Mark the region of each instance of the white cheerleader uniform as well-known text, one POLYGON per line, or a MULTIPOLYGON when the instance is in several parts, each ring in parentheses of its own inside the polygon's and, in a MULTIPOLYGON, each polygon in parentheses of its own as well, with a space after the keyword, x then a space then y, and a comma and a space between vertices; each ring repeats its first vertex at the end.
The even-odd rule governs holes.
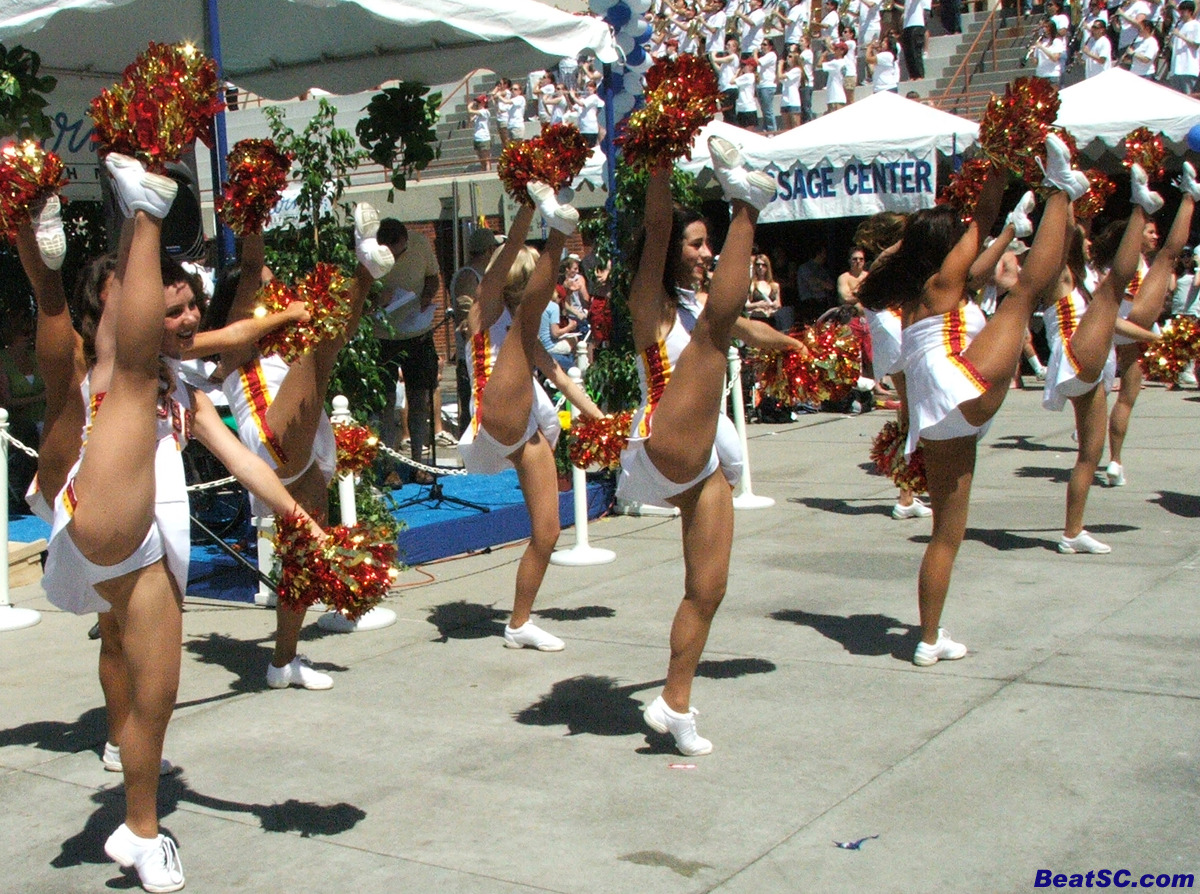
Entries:
POLYGON ((509 456, 529 441, 539 429, 553 449, 557 443, 562 428, 556 410, 546 391, 532 377, 533 403, 525 432, 515 444, 503 445, 484 429, 482 423, 482 394, 495 365, 499 350, 512 324, 512 316, 507 306, 492 327, 475 334, 471 341, 472 359, 469 368, 472 390, 472 414, 470 423, 459 440, 458 452, 469 474, 490 475, 514 467, 509 456))
POLYGON ((689 482, 675 482, 663 475, 646 453, 644 445, 651 433, 653 414, 682 351, 690 341, 700 308, 693 292, 679 289, 679 302, 674 323, 664 339, 650 346, 636 358, 642 402, 632 419, 628 445, 621 455, 621 468, 616 491, 617 497, 627 501, 671 508, 670 498, 685 492, 707 478, 719 467, 732 487, 741 480, 744 463, 741 441, 731 420, 723 413, 718 415, 716 435, 709 459, 702 471, 689 482))
MULTIPOLYGON (((1130 282, 1118 311, 1118 317, 1127 321, 1134 304, 1133 300, 1137 295, 1145 276, 1149 270, 1144 258, 1140 258, 1137 268, 1130 282)), ((1138 341, 1134 338, 1117 333, 1114 333, 1114 345, 1124 345, 1133 344, 1138 341)))
POLYGON ((870 333, 873 357, 872 359, 875 378, 880 379, 886 376, 900 371, 902 336, 902 322, 898 313, 891 309, 876 311, 863 308, 870 333))
MULTIPOLYGON (((54 510, 41 489, 38 477, 36 473, 28 488, 25 496, 26 504, 35 516, 50 525, 54 525, 54 510)), ((87 409, 87 415, 81 435, 81 445, 85 442, 95 408, 90 402, 90 390, 89 377, 85 375, 80 385, 83 404, 87 409)))
POLYGON ((1084 395, 1101 384, 1107 394, 1112 390, 1116 373, 1115 349, 1111 347, 1100 378, 1090 382, 1079 379, 1079 365, 1070 346, 1070 341, 1087 306, 1082 294, 1076 289, 1043 312, 1050 353, 1046 368, 1046 376, 1042 404, 1046 410, 1061 411, 1069 398, 1084 395))
POLYGON ((903 329, 900 368, 905 373, 910 424, 905 451, 907 457, 914 452, 920 439, 945 440, 972 435, 981 440, 990 426, 990 421, 981 426, 970 425, 962 415, 959 405, 984 393, 990 385, 961 354, 984 327, 986 319, 977 305, 969 303, 964 307, 943 315, 927 317, 903 329))
MULTIPOLYGON (((275 470, 288 460, 279 440, 267 422, 267 412, 288 372, 288 363, 274 355, 253 360, 226 376, 220 388, 233 411, 242 443, 275 470)), ((295 482, 316 462, 328 485, 336 471, 336 443, 328 415, 322 410, 310 455, 300 472, 280 481, 286 486, 295 482)), ((254 515, 261 518, 274 515, 271 509, 251 493, 251 508, 254 515)))
MULTIPOLYGON (((190 529, 189 502, 181 453, 190 436, 194 412, 189 389, 176 377, 172 394, 162 396, 159 402, 155 462, 156 489, 154 519, 141 545, 126 559, 114 565, 102 566, 89 561, 74 543, 67 528, 77 504, 73 483, 86 450, 86 437, 81 455, 68 476, 67 483, 55 499, 53 524, 43 580, 43 588, 49 600, 59 608, 78 614, 111 611, 111 605, 95 590, 95 585, 149 566, 164 558, 182 596, 186 591, 190 553, 190 529)), ((97 394, 90 401, 87 430, 105 395, 97 394)))

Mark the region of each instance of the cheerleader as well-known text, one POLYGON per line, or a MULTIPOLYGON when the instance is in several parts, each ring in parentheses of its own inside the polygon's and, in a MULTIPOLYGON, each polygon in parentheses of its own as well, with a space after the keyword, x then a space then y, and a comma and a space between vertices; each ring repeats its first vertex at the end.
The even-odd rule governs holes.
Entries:
POLYGON ((860 289, 860 301, 874 311, 898 305, 903 323, 901 365, 904 372, 909 412, 908 455, 922 438, 933 515, 933 532, 921 565, 918 584, 921 636, 912 661, 921 667, 965 656, 967 647, 952 640, 939 625, 954 562, 966 528, 977 442, 1004 400, 1024 342, 1025 328, 1040 296, 1060 272, 1070 203, 1089 189, 1085 175, 1071 169, 1069 151, 1059 137, 1047 137, 1043 184, 1054 188, 1018 282, 989 321, 966 297, 967 281, 1003 199, 1004 178, 993 171, 985 180, 971 223, 964 226, 955 210, 945 205, 915 213, 907 222, 902 239, 894 251, 881 258, 860 289))
POLYGON ((533 376, 535 367, 579 409, 584 418, 597 419, 603 414, 551 357, 538 339, 539 323, 555 289, 557 268, 567 240, 578 224, 578 211, 558 202, 551 187, 537 182, 528 185, 528 191, 551 230, 542 254, 524 245, 533 217, 533 206, 522 205, 516 214, 507 239, 482 278, 467 321, 471 352, 471 420, 459 441, 458 452, 470 474, 492 474, 515 467, 531 523, 531 537, 517 569, 512 613, 503 633, 504 646, 515 649, 530 647, 546 652, 563 650, 565 642, 530 622, 530 614, 560 532, 557 477, 553 451, 561 430, 554 405, 533 376))

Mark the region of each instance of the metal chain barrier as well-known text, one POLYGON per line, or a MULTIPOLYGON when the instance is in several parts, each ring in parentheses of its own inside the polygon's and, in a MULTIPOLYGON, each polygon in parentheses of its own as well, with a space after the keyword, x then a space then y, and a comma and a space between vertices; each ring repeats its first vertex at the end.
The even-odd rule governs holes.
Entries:
POLYGON ((389 457, 412 468, 438 476, 464 476, 468 472, 464 469, 450 469, 440 466, 430 466, 419 462, 405 456, 384 444, 380 443, 380 450, 389 457))
POLYGON ((12 444, 19 450, 35 460, 39 458, 37 451, 29 447, 10 434, 7 430, 0 431, 0 439, 12 444))

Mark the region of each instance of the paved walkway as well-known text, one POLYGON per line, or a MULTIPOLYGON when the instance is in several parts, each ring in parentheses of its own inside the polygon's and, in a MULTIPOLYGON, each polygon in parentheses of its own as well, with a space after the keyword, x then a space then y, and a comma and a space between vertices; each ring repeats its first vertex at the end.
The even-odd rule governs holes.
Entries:
MULTIPOLYGON (((965 660, 920 670, 908 662, 916 641, 915 576, 930 523, 891 520, 892 488, 864 471, 870 439, 887 417, 811 416, 793 425, 751 427, 755 489, 778 500, 774 508, 738 513, 732 578, 695 691, 702 733, 717 745, 712 756, 685 760, 641 724, 640 709, 660 688, 667 658, 667 630, 682 586, 677 520, 613 518, 592 525, 593 540, 618 552, 616 564, 586 569, 550 568, 538 621, 567 640, 564 653, 509 652, 499 642, 519 547, 411 570, 391 628, 345 637, 307 628, 304 649, 337 680, 333 692, 269 691, 263 682, 273 615, 256 608, 190 601, 184 623, 183 682, 166 752, 182 769, 161 788, 163 825, 179 841, 190 892, 570 892, 574 893, 1032 891, 1037 871, 1130 870, 1137 875, 1199 871, 1200 614, 1195 610, 1200 518, 1195 452, 1200 396, 1151 388, 1136 409, 1126 456, 1128 486, 1092 491, 1088 528, 1114 547, 1111 556, 1060 556, 1054 551, 1073 452, 1071 416, 1042 412, 1036 392, 1013 392, 981 450, 970 527, 958 564, 944 622, 972 651, 965 660), (858 852, 832 844, 869 836, 858 852)), ((14 601, 45 611, 40 626, 0 636, 0 891, 61 893, 131 887, 100 848, 122 813, 119 779, 102 771, 96 752, 105 734, 90 621, 52 611, 37 587, 26 587, 14 601)))

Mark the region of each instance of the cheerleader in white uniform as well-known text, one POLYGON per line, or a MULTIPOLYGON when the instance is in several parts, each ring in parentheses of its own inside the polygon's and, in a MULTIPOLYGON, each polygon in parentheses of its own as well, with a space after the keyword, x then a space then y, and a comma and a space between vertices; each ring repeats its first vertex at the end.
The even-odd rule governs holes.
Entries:
POLYGON ((1070 203, 1088 190, 1087 177, 1071 169, 1069 151, 1054 135, 1047 138, 1044 185, 1054 187, 1020 278, 989 321, 966 297, 966 284, 981 251, 983 239, 998 215, 1004 191, 1004 178, 994 173, 985 181, 970 225, 963 226, 955 210, 943 205, 911 216, 897 250, 879 260, 860 288, 859 297, 864 306, 876 310, 899 305, 903 322, 901 365, 905 375, 910 422, 906 452, 911 453, 922 438, 933 514, 933 530, 917 582, 922 635, 912 661, 920 667, 965 656, 967 650, 939 627, 954 561, 965 532, 977 442, 1004 400, 1024 342, 1026 325, 1042 293, 1060 272, 1070 203))
POLYGON ((1118 317, 1121 300, 1136 270, 1146 216, 1162 203, 1157 195, 1140 186, 1146 181, 1139 168, 1133 172, 1133 197, 1136 202, 1108 273, 1097 281, 1088 266, 1086 238, 1081 228, 1072 224, 1068 234, 1068 249, 1055 300, 1044 302, 1043 316, 1050 351, 1042 404, 1048 410, 1061 411, 1069 399, 1074 409, 1078 442, 1077 459, 1068 482, 1064 533, 1057 544, 1060 553, 1108 554, 1112 549, 1082 528, 1087 498, 1103 450, 1107 417, 1107 394, 1112 390, 1116 369, 1116 356, 1113 346, 1114 330, 1141 340, 1153 339, 1155 335, 1118 317))
POLYGON ((111 611, 125 658, 130 710, 121 730, 121 758, 125 784, 126 820, 106 841, 105 852, 124 867, 134 868, 147 891, 176 891, 185 883, 175 843, 158 832, 156 800, 163 742, 177 692, 180 665, 181 609, 189 545, 185 486, 179 451, 190 429, 237 477, 282 512, 296 506, 267 466, 240 447, 205 396, 180 390, 160 354, 177 357, 192 341, 199 317, 195 292, 186 277, 164 285, 160 263, 161 222, 173 200, 177 185, 168 178, 148 173, 132 158, 110 153, 105 160, 126 219, 120 253, 96 336, 96 362, 90 378, 95 411, 84 449, 58 497, 43 587, 52 601, 73 611, 111 611))
MULTIPOLYGON (((1118 314, 1135 326, 1148 330, 1161 314, 1174 277, 1174 266, 1188 239, 1196 201, 1200 200, 1200 186, 1190 163, 1185 163, 1183 174, 1178 183, 1183 196, 1167 238, 1149 267, 1141 260, 1118 314)), ((1125 482, 1122 451, 1132 411, 1144 379, 1140 364, 1141 349, 1134 343, 1136 339, 1118 333, 1114 339, 1117 349, 1117 373, 1120 378, 1119 393, 1109 417, 1110 462, 1106 469, 1109 486, 1123 486, 1125 482)), ((1135 166, 1134 187, 1142 195, 1155 197, 1145 208, 1147 214, 1153 214, 1162 207, 1162 199, 1147 189, 1145 172, 1135 166)), ((1148 220, 1145 225, 1147 245, 1143 245, 1143 251, 1152 251, 1157 240, 1157 232, 1153 220, 1148 220)), ((1092 248, 1101 261, 1106 261, 1108 252, 1098 239, 1092 248)))
MULTIPOLYGON (((379 218, 374 208, 362 202, 354 210, 357 268, 349 283, 351 316, 340 338, 323 340, 289 365, 277 357, 261 357, 255 347, 231 347, 221 352, 222 391, 237 419, 238 435, 244 444, 275 470, 297 502, 314 518, 324 523, 328 513, 328 487, 335 471, 336 447, 324 403, 337 354, 356 331, 364 301, 374 281, 388 272, 395 261, 389 249, 375 241, 379 218)), ((220 328, 254 318, 255 299, 265 276, 265 248, 261 232, 246 234, 241 241, 240 272, 222 279, 206 318, 205 328, 220 328)), ((305 611, 276 606, 277 629, 272 659, 267 668, 266 680, 271 689, 297 686, 314 691, 332 688, 333 678, 312 668, 306 657, 296 654, 305 611)), ((256 502, 252 508, 258 516, 271 514, 256 502)))
POLYGON ((524 245, 533 216, 533 207, 522 205, 515 216, 507 240, 483 276, 467 320, 472 355, 469 367, 472 393, 471 420, 459 442, 458 452, 470 474, 490 474, 515 467, 530 519, 531 537, 517 569, 513 610, 503 634, 505 647, 557 651, 564 649, 564 642, 528 620, 560 531, 554 448, 561 430, 553 404, 533 376, 535 366, 575 405, 586 419, 600 418, 600 410, 548 354, 538 337, 540 319, 553 295, 557 270, 568 236, 576 230, 578 213, 573 207, 559 203, 549 185, 531 182, 527 190, 551 229, 544 251, 540 255, 524 245))
POLYGON ((709 754, 713 744, 697 734, 691 688, 713 619, 726 591, 733 534, 732 485, 740 475, 741 452, 721 414, 728 349, 734 336, 763 349, 803 349, 799 343, 766 324, 741 317, 750 284, 750 265, 757 214, 775 197, 776 184, 766 173, 747 171, 738 147, 715 136, 708 141, 715 172, 734 211, 706 304, 698 311, 693 292, 713 260, 704 218, 672 207, 669 161, 661 163, 649 173, 643 229, 629 301, 643 402, 634 417, 629 445, 623 454, 619 492, 627 498, 680 508, 686 588, 670 633, 671 654, 665 688, 644 711, 646 722, 656 732, 671 733, 679 750, 688 755, 709 754))

